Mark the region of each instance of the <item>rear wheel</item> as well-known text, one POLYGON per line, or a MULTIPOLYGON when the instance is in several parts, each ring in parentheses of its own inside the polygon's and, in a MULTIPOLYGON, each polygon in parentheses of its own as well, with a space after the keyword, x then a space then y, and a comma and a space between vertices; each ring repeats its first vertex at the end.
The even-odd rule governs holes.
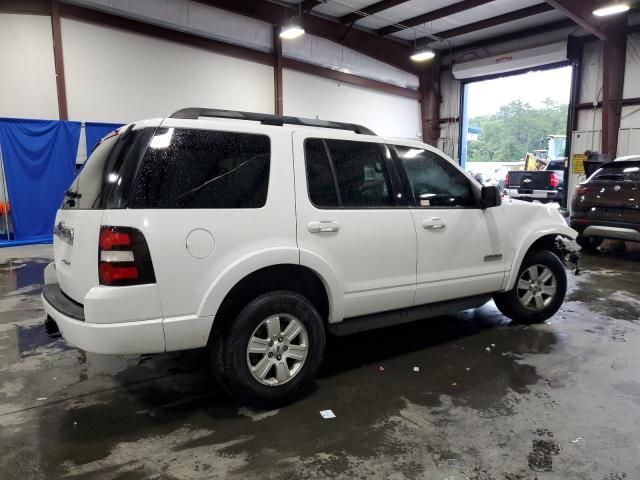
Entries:
POLYGON ((290 403, 300 396, 312 383, 322 361, 326 340, 323 320, 317 310, 305 297, 291 291, 275 291, 260 296, 248 304, 231 324, 220 341, 215 342, 211 353, 214 368, 218 369, 217 376, 222 379, 232 393, 243 403, 261 408, 274 408, 290 403))
POLYGON ((527 255, 523 261, 514 287, 509 292, 502 292, 494 295, 494 300, 499 310, 506 316, 519 323, 542 323, 557 312, 565 298, 567 285, 566 272, 564 266, 559 258, 550 251, 542 250, 527 255))

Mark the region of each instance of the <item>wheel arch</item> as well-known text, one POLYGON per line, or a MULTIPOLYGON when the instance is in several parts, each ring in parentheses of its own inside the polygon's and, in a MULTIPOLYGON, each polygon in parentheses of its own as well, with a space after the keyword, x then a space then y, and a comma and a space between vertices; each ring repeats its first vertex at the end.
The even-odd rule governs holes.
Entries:
POLYGON ((234 320, 245 305, 259 296, 271 291, 286 290, 298 293, 306 297, 316 307, 326 324, 332 313, 332 304, 330 291, 326 281, 319 273, 301 264, 282 263, 262 267, 246 275, 240 279, 229 289, 218 297, 220 301, 215 311, 215 315, 210 335, 210 339, 214 337, 217 332, 224 329, 234 320))
POLYGON ((555 243, 556 236, 563 236, 574 240, 577 236, 577 232, 567 226, 554 225, 547 228, 539 229, 526 236, 517 250, 511 265, 508 276, 508 280, 502 291, 509 291, 514 287, 521 265, 526 255, 532 251, 542 249, 551 251, 557 254, 557 249, 555 243))

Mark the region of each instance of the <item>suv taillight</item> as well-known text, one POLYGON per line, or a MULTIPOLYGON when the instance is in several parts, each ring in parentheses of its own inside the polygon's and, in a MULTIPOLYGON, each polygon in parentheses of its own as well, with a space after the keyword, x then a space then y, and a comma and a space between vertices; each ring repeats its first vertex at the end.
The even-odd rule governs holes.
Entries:
POLYGON ((504 180, 504 184, 505 188, 508 188, 509 186, 509 174, 507 173, 504 180))
POLYGON ((100 231, 98 257, 99 261, 98 265, 99 281, 100 285, 114 286, 137 285, 142 284, 155 283, 155 276, 147 243, 142 233, 135 228, 125 227, 103 226, 100 231))
POLYGON ((551 173, 550 178, 550 186, 553 188, 557 188, 560 184, 560 177, 555 173, 551 173))
POLYGON ((581 196, 594 190, 590 185, 586 184, 580 184, 576 187, 575 194, 577 196, 581 196))

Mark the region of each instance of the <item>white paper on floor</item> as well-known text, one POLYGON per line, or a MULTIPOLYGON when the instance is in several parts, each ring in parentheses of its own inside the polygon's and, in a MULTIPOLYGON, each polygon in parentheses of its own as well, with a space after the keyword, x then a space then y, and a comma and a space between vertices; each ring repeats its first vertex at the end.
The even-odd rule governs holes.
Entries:
POLYGON ((320 411, 320 416, 321 414, 322 418, 327 419, 336 418, 336 416, 333 412, 332 410, 322 410, 324 411, 320 411))

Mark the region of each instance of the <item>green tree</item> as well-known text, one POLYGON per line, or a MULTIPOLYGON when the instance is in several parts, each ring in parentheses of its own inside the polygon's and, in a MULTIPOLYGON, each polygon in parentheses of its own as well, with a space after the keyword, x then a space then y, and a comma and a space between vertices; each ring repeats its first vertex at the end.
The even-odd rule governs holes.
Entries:
POLYGON ((550 99, 545 99, 540 108, 533 108, 530 104, 517 100, 503 106, 495 114, 477 117, 469 119, 469 125, 478 126, 481 130, 478 141, 467 142, 467 160, 472 162, 479 161, 502 161, 506 162, 522 160, 525 154, 536 149, 546 148, 547 136, 566 133, 568 105, 558 103, 550 99))

